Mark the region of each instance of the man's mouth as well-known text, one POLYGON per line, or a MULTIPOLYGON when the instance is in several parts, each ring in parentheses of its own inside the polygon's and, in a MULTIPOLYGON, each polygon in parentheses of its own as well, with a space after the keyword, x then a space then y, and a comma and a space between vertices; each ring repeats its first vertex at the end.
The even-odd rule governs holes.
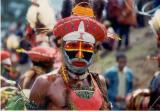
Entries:
POLYGON ((86 63, 81 61, 73 61, 72 64, 77 67, 82 67, 86 66, 86 63))

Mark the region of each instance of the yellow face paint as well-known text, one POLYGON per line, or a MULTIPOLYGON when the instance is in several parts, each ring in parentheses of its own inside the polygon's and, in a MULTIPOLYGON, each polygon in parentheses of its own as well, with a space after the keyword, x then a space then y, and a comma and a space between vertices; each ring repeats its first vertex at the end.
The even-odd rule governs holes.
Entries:
POLYGON ((94 45, 93 44, 81 41, 70 41, 66 42, 66 43, 64 47, 66 51, 74 51, 87 52, 94 53, 94 45))

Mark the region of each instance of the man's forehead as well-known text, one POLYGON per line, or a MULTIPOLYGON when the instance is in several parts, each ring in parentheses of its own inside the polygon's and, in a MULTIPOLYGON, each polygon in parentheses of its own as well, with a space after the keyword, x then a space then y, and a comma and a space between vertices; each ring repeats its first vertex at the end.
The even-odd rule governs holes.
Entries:
POLYGON ((65 41, 83 41, 93 43, 95 43, 95 39, 91 34, 85 33, 73 32, 68 34, 62 39, 65 41))
POLYGON ((72 43, 77 43, 77 44, 81 42, 83 44, 87 44, 94 45, 94 44, 89 42, 76 40, 72 40, 64 42, 67 44, 72 43))

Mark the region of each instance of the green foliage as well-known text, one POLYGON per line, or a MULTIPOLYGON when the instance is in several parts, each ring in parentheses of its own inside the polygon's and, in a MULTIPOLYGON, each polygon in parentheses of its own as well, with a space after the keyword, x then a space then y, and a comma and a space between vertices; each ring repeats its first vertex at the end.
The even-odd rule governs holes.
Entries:
POLYGON ((23 97, 21 94, 18 94, 18 95, 11 97, 8 101, 5 108, 7 110, 24 110, 25 104, 23 97))

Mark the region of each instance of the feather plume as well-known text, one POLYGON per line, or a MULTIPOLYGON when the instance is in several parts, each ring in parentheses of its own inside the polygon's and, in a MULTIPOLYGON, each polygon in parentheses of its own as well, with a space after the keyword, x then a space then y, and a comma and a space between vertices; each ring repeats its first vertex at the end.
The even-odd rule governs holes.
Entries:
POLYGON ((149 23, 153 29, 154 28, 156 31, 156 32, 160 31, 160 9, 158 9, 155 13, 151 20, 150 19, 149 23))
POLYGON ((8 36, 6 43, 8 49, 16 49, 19 45, 19 37, 13 34, 12 34, 8 36))
POLYGON ((39 27, 38 28, 41 28, 43 31, 43 27, 45 29, 52 30, 56 22, 56 18, 54 10, 53 10, 49 4, 49 1, 47 0, 39 0, 35 1, 32 1, 32 5, 29 8, 27 14, 27 19, 29 23, 32 28, 37 28, 37 27, 38 24, 37 23, 40 22, 39 24, 41 24, 41 27, 39 27))

